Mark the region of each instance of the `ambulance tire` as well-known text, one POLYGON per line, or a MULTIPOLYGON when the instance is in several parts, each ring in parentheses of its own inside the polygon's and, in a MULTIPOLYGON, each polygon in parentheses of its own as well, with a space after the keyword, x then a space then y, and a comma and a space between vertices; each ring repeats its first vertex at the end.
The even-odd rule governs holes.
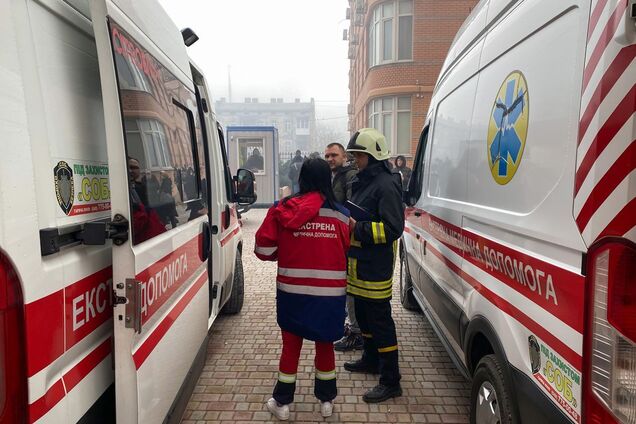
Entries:
POLYGON ((236 257, 232 291, 230 297, 221 311, 225 314, 236 314, 240 312, 243 306, 244 300, 244 276, 242 260, 242 256, 240 250, 237 250, 236 257))
POLYGON ((496 355, 491 354, 485 356, 479 361, 472 379, 470 417, 470 424, 483 424, 493 422, 498 422, 502 424, 510 424, 516 421, 513 418, 518 416, 515 405, 511 398, 511 391, 505 382, 504 369, 496 355), (494 417, 499 414, 498 420, 494 417))
POLYGON ((419 311, 420 307, 415 299, 413 292, 413 284, 406 260, 404 249, 401 245, 400 248, 400 300, 403 307, 408 310, 413 311, 419 311))

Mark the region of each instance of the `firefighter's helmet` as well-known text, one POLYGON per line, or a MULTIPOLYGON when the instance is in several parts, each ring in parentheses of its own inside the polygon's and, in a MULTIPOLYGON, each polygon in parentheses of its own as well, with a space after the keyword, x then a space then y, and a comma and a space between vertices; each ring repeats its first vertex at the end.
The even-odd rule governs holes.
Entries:
POLYGON ((369 154, 379 161, 385 160, 390 157, 390 152, 385 138, 383 134, 374 128, 362 128, 353 135, 350 140, 347 147, 347 152, 361 152, 369 154))

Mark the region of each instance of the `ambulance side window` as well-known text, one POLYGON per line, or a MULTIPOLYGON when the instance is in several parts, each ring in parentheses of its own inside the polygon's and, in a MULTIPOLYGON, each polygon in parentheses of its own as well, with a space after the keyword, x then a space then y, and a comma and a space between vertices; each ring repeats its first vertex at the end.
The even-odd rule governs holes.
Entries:
POLYGON ((426 165, 425 160, 425 155, 428 139, 429 127, 427 124, 421 134, 414 161, 413 171, 408 186, 406 199, 408 204, 412 206, 417 202, 421 194, 422 190, 424 170, 426 165))
POLYGON ((207 213, 206 174, 205 170, 203 140, 194 92, 170 72, 122 29, 111 22, 111 34, 119 87, 120 102, 122 109, 130 187, 131 215, 134 245, 140 243, 207 213), (148 85, 144 90, 130 84, 131 75, 142 74, 148 85), (131 66, 135 67, 132 74, 131 66))
POLYGON ((229 165, 226 148, 225 140, 222 129, 219 127, 217 130, 218 132, 221 152, 223 161, 224 171, 224 179, 227 197, 228 201, 233 202, 232 177, 230 170, 229 165))

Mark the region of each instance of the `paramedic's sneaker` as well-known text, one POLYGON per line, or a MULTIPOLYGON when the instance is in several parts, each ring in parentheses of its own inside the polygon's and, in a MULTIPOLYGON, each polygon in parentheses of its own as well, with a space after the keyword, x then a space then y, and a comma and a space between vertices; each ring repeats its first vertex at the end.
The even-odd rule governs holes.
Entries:
POLYGON ((350 372, 354 372, 374 374, 379 374, 379 369, 378 364, 374 364, 376 365, 366 363, 364 360, 360 359, 355 361, 349 362, 344 362, 344 369, 350 372))
POLYGON ((288 420, 290 415, 289 405, 282 405, 277 402, 274 398, 270 398, 266 404, 269 411, 277 418, 284 421, 288 420))
POLYGON ((334 343, 334 350, 342 352, 356 350, 363 350, 363 339, 361 334, 351 333, 338 341, 334 343))
POLYGON ((400 385, 394 386, 395 387, 387 386, 382 384, 378 384, 378 385, 366 392, 363 396, 363 400, 367 403, 377 403, 385 401, 389 399, 402 396, 402 390, 400 385))
POLYGON ((329 417, 332 415, 334 406, 333 402, 329 401, 323 402, 321 400, 321 407, 320 405, 321 414, 324 418, 329 417))

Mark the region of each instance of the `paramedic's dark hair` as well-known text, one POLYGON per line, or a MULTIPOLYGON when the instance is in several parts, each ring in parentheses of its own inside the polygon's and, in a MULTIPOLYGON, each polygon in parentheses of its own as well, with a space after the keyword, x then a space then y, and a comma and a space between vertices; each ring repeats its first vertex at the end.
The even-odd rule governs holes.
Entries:
POLYGON ((286 197, 283 201, 284 203, 291 198, 298 197, 307 193, 318 191, 324 196, 331 209, 337 210, 336 202, 332 187, 331 178, 331 170, 327 162, 319 157, 314 159, 309 159, 304 161, 299 176, 299 192, 291 196, 286 197))
POLYGON ((327 148, 330 148, 336 146, 344 153, 346 154, 346 150, 344 146, 340 143, 336 142, 334 142, 327 145, 327 148))

